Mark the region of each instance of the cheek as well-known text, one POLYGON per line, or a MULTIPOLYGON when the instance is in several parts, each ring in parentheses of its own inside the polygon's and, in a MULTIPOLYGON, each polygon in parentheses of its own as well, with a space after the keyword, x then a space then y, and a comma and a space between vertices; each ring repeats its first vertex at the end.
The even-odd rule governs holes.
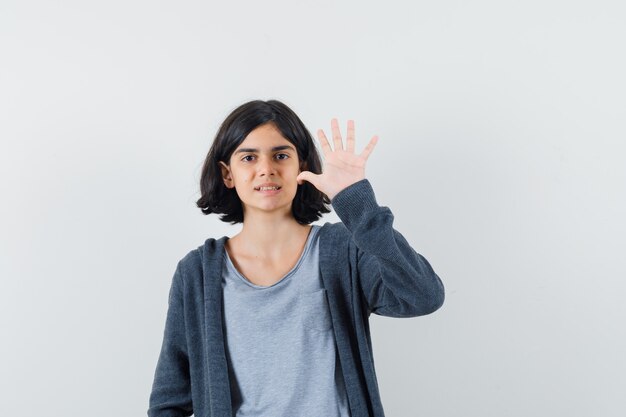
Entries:
POLYGON ((251 181, 251 177, 245 173, 241 171, 237 177, 238 182, 241 184, 249 184, 251 181))

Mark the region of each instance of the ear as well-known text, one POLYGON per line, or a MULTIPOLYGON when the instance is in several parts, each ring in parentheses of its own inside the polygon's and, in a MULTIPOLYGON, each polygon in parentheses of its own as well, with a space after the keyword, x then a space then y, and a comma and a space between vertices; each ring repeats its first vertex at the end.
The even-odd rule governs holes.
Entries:
POLYGON ((232 178, 232 174, 230 168, 227 164, 222 161, 219 161, 221 171, 223 180, 226 187, 229 188, 233 188, 234 186, 234 182, 232 178))

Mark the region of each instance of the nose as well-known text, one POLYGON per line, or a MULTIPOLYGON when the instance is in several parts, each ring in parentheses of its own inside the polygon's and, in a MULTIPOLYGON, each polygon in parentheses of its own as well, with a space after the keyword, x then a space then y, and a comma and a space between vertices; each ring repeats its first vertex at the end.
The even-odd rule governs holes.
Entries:
POLYGON ((261 176, 274 175, 275 173, 275 169, 273 161, 269 158, 261 158, 257 166, 258 170, 258 174, 261 176))

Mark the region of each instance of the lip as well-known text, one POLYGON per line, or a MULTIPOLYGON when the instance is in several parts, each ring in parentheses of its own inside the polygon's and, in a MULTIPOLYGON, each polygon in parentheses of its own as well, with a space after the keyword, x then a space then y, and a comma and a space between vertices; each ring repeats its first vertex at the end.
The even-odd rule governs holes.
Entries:
POLYGON ((279 189, 277 190, 263 190, 265 191, 257 190, 254 191, 261 193, 262 195, 269 196, 275 195, 283 191, 281 190, 283 189, 279 189))
POLYGON ((263 196, 272 196, 278 194, 282 191, 282 187, 279 185, 275 183, 262 183, 264 184, 260 184, 255 187, 255 192, 259 193, 263 196), (261 187, 281 187, 276 190, 262 190, 258 189, 261 187))
MULTIPOLYGON (((253 188, 257 191, 261 191, 258 189, 261 187, 279 187, 279 190, 274 190, 279 192, 282 187, 278 184, 274 183, 269 183, 269 182, 267 183, 263 183, 256 186, 253 188)), ((273 189, 272 191, 274 191, 273 189)))

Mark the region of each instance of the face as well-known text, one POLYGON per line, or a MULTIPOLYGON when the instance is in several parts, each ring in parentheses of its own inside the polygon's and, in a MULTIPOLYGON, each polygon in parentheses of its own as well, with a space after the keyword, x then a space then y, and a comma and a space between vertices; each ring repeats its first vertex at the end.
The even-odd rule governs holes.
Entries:
POLYGON ((268 123, 255 128, 234 151, 228 164, 220 160, 223 179, 227 188, 235 188, 243 206, 244 217, 252 211, 275 212, 291 216, 291 205, 296 193, 298 184, 296 178, 300 171, 298 156, 294 145, 285 138, 273 124, 268 123))

